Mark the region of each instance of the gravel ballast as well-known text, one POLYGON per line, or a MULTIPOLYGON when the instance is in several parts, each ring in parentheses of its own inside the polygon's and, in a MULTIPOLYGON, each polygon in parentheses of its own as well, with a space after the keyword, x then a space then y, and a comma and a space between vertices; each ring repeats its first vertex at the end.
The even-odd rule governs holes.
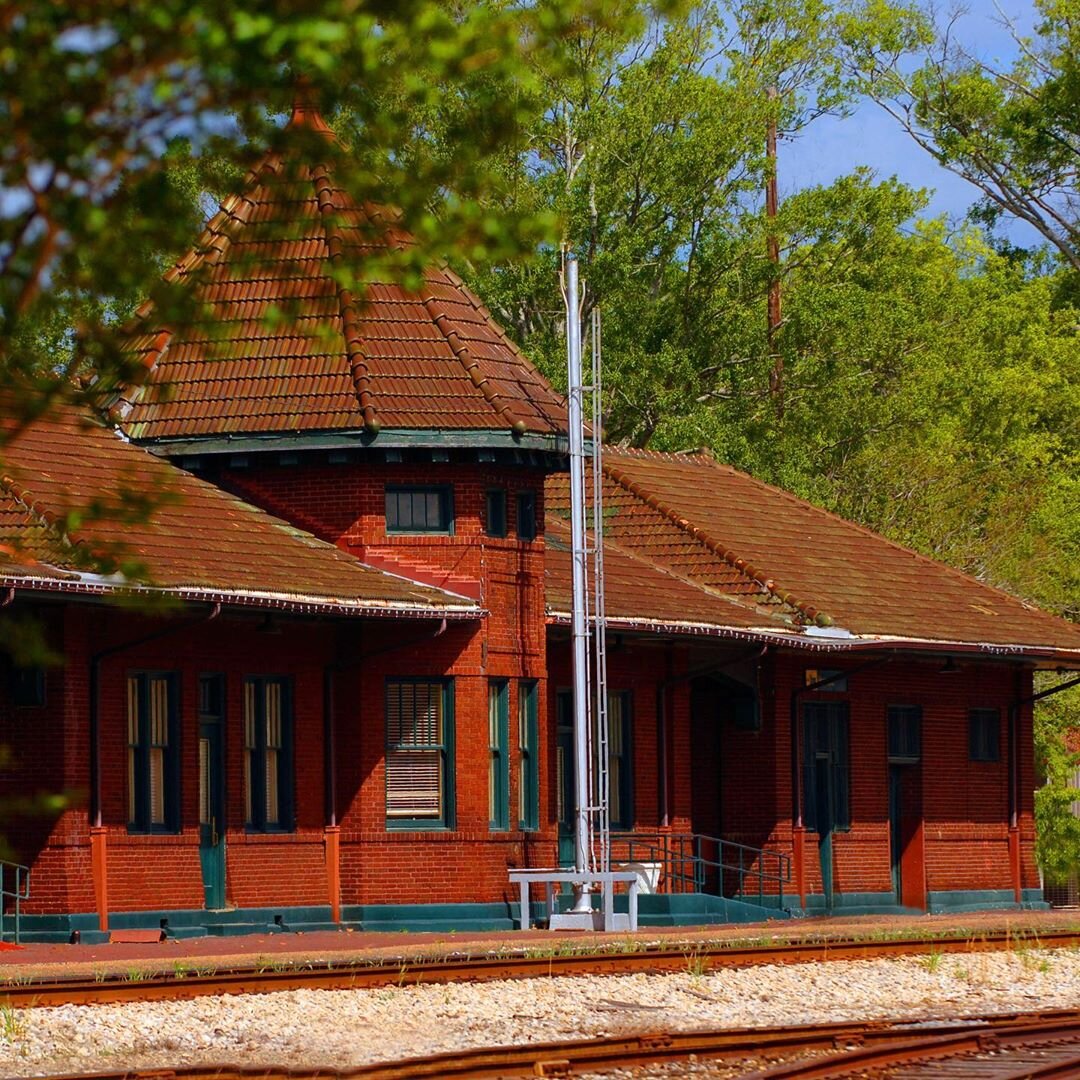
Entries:
POLYGON ((474 1047, 574 1039, 636 1031, 758 1026, 886 1018, 952 1018, 981 1013, 1080 1007, 1080 951, 1034 949, 1021 952, 935 955, 891 960, 846 961, 699 972, 692 956, 686 974, 567 977, 472 984, 407 986, 380 989, 285 991, 271 994, 196 998, 192 1001, 0 1010, 0 1075, 13 1077, 210 1063, 348 1068, 368 1063, 474 1047))

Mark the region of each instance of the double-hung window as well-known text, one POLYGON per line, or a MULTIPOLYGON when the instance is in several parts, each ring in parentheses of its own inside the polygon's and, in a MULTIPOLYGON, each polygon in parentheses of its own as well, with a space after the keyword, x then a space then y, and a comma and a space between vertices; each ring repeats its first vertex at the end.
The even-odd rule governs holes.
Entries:
POLYGON ((409 829, 453 828, 453 681, 448 679, 390 679, 386 684, 385 774, 387 827, 409 829))
POLYGON ((1000 760, 1000 733, 1001 721, 999 709, 993 708, 976 708, 969 711, 969 757, 971 761, 994 763, 1000 760))
POLYGON ((507 536, 507 494, 505 489, 496 488, 487 490, 485 494, 485 534, 491 537, 501 538, 507 536))
POLYGON ((506 679, 494 679, 489 681, 489 823, 491 831, 506 831, 509 827, 509 757, 508 753, 509 733, 508 699, 509 685, 506 679))
POLYGON ((244 684, 244 782, 247 828, 252 831, 291 831, 293 827, 293 780, 292 757, 293 726, 291 682, 284 677, 248 677, 244 684))
POLYGON ((531 680, 518 682, 519 761, 520 765, 519 788, 519 827, 524 830, 535 830, 539 828, 538 726, 538 687, 536 682, 531 680))
POLYGON ((921 753, 921 732, 922 710, 920 706, 888 705, 887 710, 888 736, 888 757, 890 762, 897 764, 907 764, 919 762, 921 753))
POLYGON ((174 673, 131 673, 127 679, 127 703, 128 827, 131 832, 174 832, 180 830, 179 765, 178 679, 174 673))

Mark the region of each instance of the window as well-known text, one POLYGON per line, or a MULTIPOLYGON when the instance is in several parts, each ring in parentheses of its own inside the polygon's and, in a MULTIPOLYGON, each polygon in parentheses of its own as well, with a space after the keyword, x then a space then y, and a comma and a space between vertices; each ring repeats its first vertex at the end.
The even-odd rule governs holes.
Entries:
POLYGON ((12 705, 19 707, 43 707, 46 703, 46 690, 45 669, 40 666, 15 666, 10 669, 9 688, 12 705))
POLYGON ((810 687, 819 682, 826 684, 816 688, 818 692, 839 693, 847 692, 847 676, 839 669, 806 669, 804 685, 810 687))
POLYGON ((509 828, 508 685, 507 680, 490 680, 489 685, 489 816, 490 828, 494 831, 504 831, 509 828))
POLYGON ((132 832, 171 832, 179 830, 179 776, 177 678, 173 673, 139 673, 129 675, 127 681, 128 755, 128 827, 132 832))
POLYGON ((517 522, 517 535, 519 540, 526 541, 532 541, 536 539, 537 532, 536 513, 536 502, 535 493, 531 491, 522 491, 517 494, 516 500, 517 522))
POLYGON ((247 828, 253 831, 291 831, 293 826, 292 723, 291 682, 281 677, 252 677, 244 681, 244 784, 247 828))
POLYGON ((536 681, 521 681, 518 685, 518 713, 520 774, 519 779, 519 827, 524 830, 535 830, 539 828, 538 730, 538 689, 536 681))
POLYGON ((389 680, 386 685, 386 812, 388 828, 449 828, 453 826, 452 756, 453 734, 453 680, 389 680))
POLYGON ((890 705, 887 709, 888 737, 888 757, 890 761, 898 763, 913 763, 919 761, 921 754, 921 726, 922 710, 920 706, 910 706, 890 705))
POLYGON ((485 522, 485 531, 488 536, 501 538, 507 536, 507 495, 504 489, 489 489, 486 493, 485 522))
POLYGON ((608 692, 608 718, 609 740, 608 764, 609 770, 609 814, 610 828, 618 830, 633 829, 631 731, 631 696, 629 692, 608 692))
POLYGON ((826 702, 812 702, 804 704, 803 721, 803 816, 806 827, 824 834, 833 830, 850 828, 849 787, 849 714, 847 703, 826 702))
POLYGON ((978 708, 969 711, 969 757, 971 761, 998 763, 1000 755, 1000 713, 998 709, 978 708))
POLYGON ((448 534, 452 532, 451 488, 445 486, 413 487, 389 487, 385 488, 386 529, 388 533, 439 533, 448 534))

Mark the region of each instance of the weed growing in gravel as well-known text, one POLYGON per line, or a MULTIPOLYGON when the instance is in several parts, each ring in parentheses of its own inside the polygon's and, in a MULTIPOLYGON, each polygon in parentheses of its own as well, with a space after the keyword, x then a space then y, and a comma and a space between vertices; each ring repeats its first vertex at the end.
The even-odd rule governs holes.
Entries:
POLYGON ((15 1043, 26 1033, 26 1021, 21 1011, 14 1008, 9 1001, 0 1002, 0 1032, 7 1043, 15 1043))
POLYGON ((941 950, 933 949, 928 953, 919 957, 919 962, 926 970, 930 974, 936 974, 941 966, 944 954, 941 950))
POLYGON ((174 961, 173 970, 173 977, 178 980, 184 979, 187 975, 191 973, 191 969, 181 960, 174 961))
POLYGON ((972 980, 970 970, 957 964, 953 971, 953 976, 961 981, 970 983, 972 980))
POLYGON ((710 964, 709 957, 703 954, 700 949, 694 949, 684 953, 687 965, 687 971, 691 978, 695 983, 699 982, 704 975, 708 971, 710 964))

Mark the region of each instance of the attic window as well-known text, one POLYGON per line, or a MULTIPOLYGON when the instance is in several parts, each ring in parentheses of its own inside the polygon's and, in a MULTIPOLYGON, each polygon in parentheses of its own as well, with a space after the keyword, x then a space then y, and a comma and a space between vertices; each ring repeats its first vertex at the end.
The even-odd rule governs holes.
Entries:
POLYGON ((445 486, 389 487, 385 489, 386 532, 391 533, 433 533, 450 534, 452 530, 452 508, 451 489, 445 486))

